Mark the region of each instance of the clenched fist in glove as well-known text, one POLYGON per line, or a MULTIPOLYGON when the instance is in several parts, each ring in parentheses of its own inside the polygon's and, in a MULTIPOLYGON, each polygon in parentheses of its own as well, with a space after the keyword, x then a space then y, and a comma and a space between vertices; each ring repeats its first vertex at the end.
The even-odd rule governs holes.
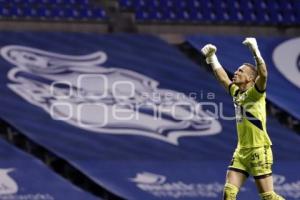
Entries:
POLYGON ((206 57, 206 62, 207 64, 211 64, 211 65, 214 71, 215 70, 219 68, 221 68, 221 66, 217 58, 216 54, 215 54, 217 50, 216 46, 215 46, 211 44, 207 44, 201 49, 201 53, 206 57))
POLYGON ((264 63, 264 61, 260 53, 257 43, 256 39, 252 37, 247 37, 243 42, 244 45, 248 46, 251 51, 253 55, 257 65, 260 64, 264 63))
POLYGON ((217 50, 216 46, 215 46, 211 44, 208 44, 204 46, 201 50, 202 53, 206 58, 209 57, 213 56, 216 52, 217 50))
POLYGON ((256 51, 254 50, 258 50, 258 47, 256 39, 252 37, 247 37, 249 38, 246 38, 243 42, 244 45, 248 46, 251 50, 256 51))

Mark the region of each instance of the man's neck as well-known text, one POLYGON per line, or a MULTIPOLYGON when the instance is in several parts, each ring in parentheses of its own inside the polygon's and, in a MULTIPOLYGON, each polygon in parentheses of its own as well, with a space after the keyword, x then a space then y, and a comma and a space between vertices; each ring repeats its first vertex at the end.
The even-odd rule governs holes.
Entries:
POLYGON ((254 85, 252 84, 254 83, 250 82, 249 83, 238 85, 239 88, 241 92, 245 92, 247 90, 254 85))

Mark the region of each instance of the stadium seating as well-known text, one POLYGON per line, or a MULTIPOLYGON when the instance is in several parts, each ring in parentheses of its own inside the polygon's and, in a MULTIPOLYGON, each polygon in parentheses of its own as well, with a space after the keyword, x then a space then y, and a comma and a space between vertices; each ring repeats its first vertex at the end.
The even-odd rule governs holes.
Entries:
POLYGON ((82 21, 91 20, 97 20, 95 21, 104 20, 107 18, 105 11, 101 7, 97 6, 93 6, 88 0, 21 0, 11 0, 13 1, 6 0, 2 0, 0 3, 0 19, 37 20, 60 20, 64 21, 73 20, 84 20, 82 21))
POLYGON ((155 22, 170 23, 174 22, 178 23, 182 22, 187 23, 185 22, 229 24, 242 24, 246 25, 250 24, 259 25, 300 25, 300 5, 299 1, 293 0, 276 0, 272 1, 268 0, 247 0, 243 1, 223 0, 155 0, 151 1, 147 0, 119 0, 120 5, 123 9, 134 10, 136 18, 139 22, 155 22))
MULTIPOLYGON (((264 25, 300 25, 300 3, 296 0, 246 0, 244 1, 224 0, 154 0, 119 0, 120 8, 132 11, 139 22, 172 23, 215 23, 219 24, 264 25)), ((95 20, 100 21, 108 18, 103 8, 94 5, 88 0, 0 0, 0 19, 54 20, 95 20)))

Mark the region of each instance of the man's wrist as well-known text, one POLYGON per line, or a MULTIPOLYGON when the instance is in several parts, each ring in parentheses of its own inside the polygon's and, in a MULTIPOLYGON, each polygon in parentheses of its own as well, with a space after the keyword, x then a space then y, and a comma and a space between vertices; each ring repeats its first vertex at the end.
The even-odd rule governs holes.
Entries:
POLYGON ((256 65, 260 65, 265 64, 264 59, 261 57, 254 57, 256 64, 256 65))
POLYGON ((258 65, 264 64, 265 63, 264 60, 261 55, 260 51, 258 49, 254 49, 253 51, 253 55, 256 63, 258 65))
POLYGON ((216 55, 215 54, 206 58, 206 63, 211 65, 212 69, 215 70, 221 68, 222 68, 221 64, 220 64, 216 55))
POLYGON ((250 49, 253 55, 254 59, 256 63, 256 65, 260 65, 265 63, 263 58, 262 57, 260 52, 257 46, 251 46, 250 49))
POLYGON ((253 47, 252 52, 255 58, 256 57, 262 57, 260 52, 258 48, 254 48, 253 47))

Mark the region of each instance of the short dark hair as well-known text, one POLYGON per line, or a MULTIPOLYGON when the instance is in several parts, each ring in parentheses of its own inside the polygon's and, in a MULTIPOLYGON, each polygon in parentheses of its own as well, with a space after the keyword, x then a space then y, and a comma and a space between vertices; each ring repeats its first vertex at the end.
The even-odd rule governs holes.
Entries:
POLYGON ((251 74, 250 74, 253 78, 254 82, 255 81, 258 75, 258 74, 257 70, 255 66, 249 63, 244 63, 242 64, 250 68, 251 70, 251 74))

